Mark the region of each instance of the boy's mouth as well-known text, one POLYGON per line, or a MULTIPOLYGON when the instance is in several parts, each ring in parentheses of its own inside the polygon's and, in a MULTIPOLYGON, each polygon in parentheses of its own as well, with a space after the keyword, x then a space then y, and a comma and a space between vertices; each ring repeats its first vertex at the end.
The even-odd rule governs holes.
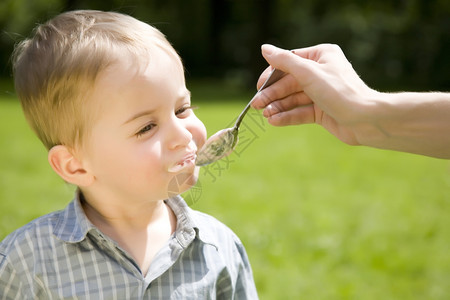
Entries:
POLYGON ((196 156, 196 154, 195 153, 191 153, 187 155, 182 159, 170 167, 168 168, 168 172, 172 173, 176 173, 183 169, 190 167, 195 166, 196 156))

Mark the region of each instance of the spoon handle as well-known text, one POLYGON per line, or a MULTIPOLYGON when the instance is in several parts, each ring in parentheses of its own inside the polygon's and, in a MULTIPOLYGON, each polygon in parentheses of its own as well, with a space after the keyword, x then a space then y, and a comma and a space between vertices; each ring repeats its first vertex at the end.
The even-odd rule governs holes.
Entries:
MULTIPOLYGON (((283 77, 286 74, 282 71, 274 68, 266 80, 261 87, 260 87, 255 95, 262 91, 265 88, 271 85, 283 77)), ((253 98, 252 98, 243 110, 238 117, 234 126, 234 128, 236 131, 239 127, 244 117, 249 109, 252 102, 253 98)))

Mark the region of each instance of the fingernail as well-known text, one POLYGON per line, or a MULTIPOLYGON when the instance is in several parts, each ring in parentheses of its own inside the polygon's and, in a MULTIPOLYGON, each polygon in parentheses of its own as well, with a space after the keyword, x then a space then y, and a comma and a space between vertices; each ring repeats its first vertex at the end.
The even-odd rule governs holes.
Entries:
POLYGON ((267 55, 271 55, 276 49, 276 47, 272 45, 268 44, 263 44, 261 48, 263 52, 267 55))
POLYGON ((263 112, 263 116, 267 118, 271 116, 273 113, 273 107, 270 103, 264 110, 263 112))

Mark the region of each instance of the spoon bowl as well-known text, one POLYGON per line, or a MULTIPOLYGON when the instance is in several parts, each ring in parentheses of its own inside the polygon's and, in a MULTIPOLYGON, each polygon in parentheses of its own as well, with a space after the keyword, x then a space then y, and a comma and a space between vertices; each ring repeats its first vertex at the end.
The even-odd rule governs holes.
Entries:
POLYGON ((202 166, 207 165, 211 163, 229 155, 234 149, 237 144, 238 140, 238 129, 234 127, 230 128, 223 129, 217 132, 208 139, 200 150, 197 155, 196 164, 198 166, 202 166))
MULTIPOLYGON (((197 153, 196 166, 204 166, 212 163, 232 153, 238 142, 239 127, 244 117, 248 111, 253 98, 252 98, 238 117, 234 126, 230 128, 223 129, 217 132, 208 139, 203 146, 197 153)), ((282 71, 277 69, 273 69, 269 76, 257 92, 258 93, 283 77, 285 73, 282 71)))

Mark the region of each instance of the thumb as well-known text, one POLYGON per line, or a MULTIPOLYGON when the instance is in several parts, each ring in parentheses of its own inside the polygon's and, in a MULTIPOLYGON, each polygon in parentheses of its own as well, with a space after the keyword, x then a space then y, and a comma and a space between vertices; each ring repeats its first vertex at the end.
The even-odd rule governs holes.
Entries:
POLYGON ((263 56, 269 64, 273 67, 281 70, 287 73, 291 74, 299 80, 302 81, 308 80, 313 74, 315 69, 313 65, 315 62, 297 55, 291 51, 276 47, 272 45, 268 44, 264 44, 261 48, 263 56))
POLYGON ((262 54, 263 56, 270 65, 276 68, 282 69, 280 67, 284 65, 282 62, 286 60, 290 60, 288 58, 290 54, 290 51, 268 44, 264 44, 261 46, 262 54))

